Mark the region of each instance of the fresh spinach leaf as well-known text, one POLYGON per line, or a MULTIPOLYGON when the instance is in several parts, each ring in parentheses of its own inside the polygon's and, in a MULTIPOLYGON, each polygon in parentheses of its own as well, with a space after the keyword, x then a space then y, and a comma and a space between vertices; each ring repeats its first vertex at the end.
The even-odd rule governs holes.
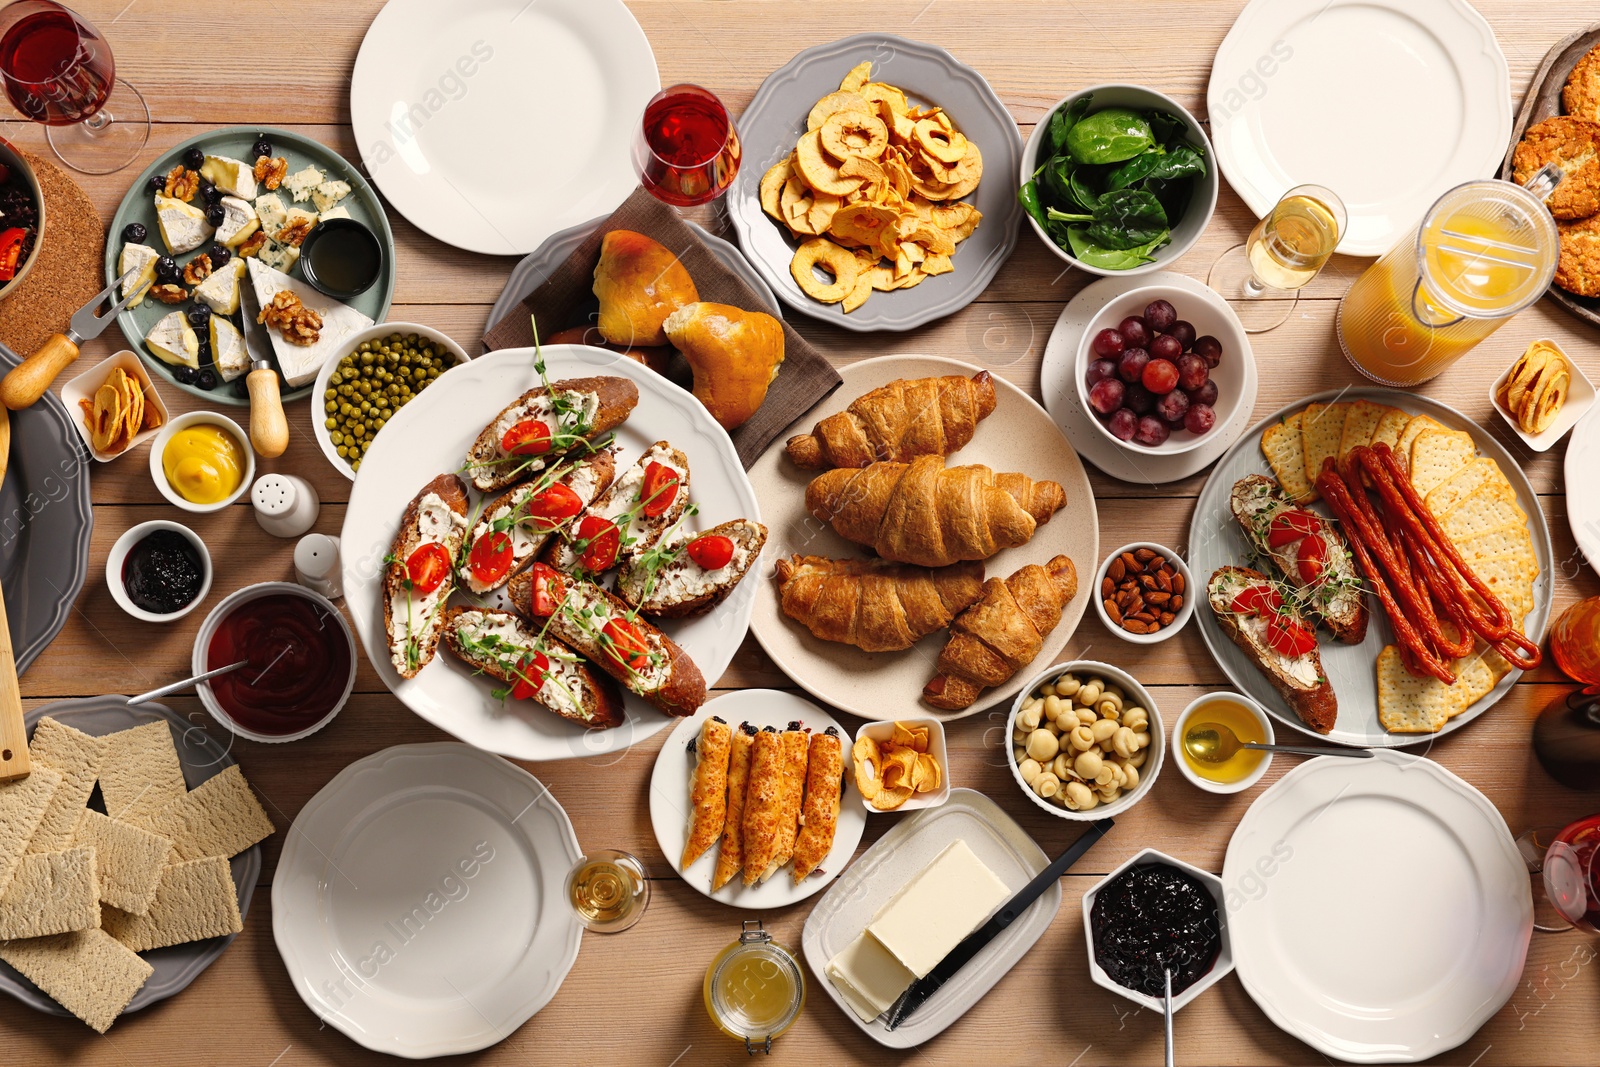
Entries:
POLYGON ((1126 108, 1109 108, 1085 117, 1068 131, 1065 144, 1073 159, 1080 163, 1100 164, 1121 162, 1146 152, 1157 143, 1149 122, 1138 113, 1126 108))
POLYGON ((1072 127, 1082 120, 1092 103, 1092 95, 1082 97, 1055 111, 1050 117, 1048 131, 1052 154, 1060 154, 1064 149, 1068 133, 1072 127))
POLYGON ((1074 226, 1068 230, 1068 243, 1074 257, 1087 265, 1108 270, 1126 270, 1154 260, 1152 253, 1169 239, 1170 234, 1164 231, 1158 237, 1143 245, 1128 249, 1110 249, 1094 243, 1088 236, 1086 227, 1074 226))
POLYGON ((1169 181, 1183 178, 1204 176, 1206 172, 1206 162, 1202 150, 1187 142, 1179 142, 1168 147, 1160 157, 1158 162, 1146 177, 1169 181))
POLYGON ((1069 195, 1067 200, 1086 211, 1093 211, 1098 204, 1101 194, 1094 187, 1094 168, 1080 166, 1072 171, 1069 183, 1069 195))
POLYGON ((1185 124, 1177 117, 1161 111, 1153 110, 1143 113, 1158 141, 1166 144, 1177 138, 1183 137, 1186 132, 1185 124))
POLYGON ((1128 250, 1145 244, 1169 231, 1168 218, 1159 200, 1146 190, 1122 189, 1109 192, 1102 197, 1094 213, 1095 221, 1088 229, 1088 236, 1099 245, 1120 250, 1128 250))
POLYGON ((1115 167, 1106 178, 1106 189, 1113 190, 1136 186, 1146 178, 1162 163, 1166 154, 1165 149, 1158 146, 1115 167))

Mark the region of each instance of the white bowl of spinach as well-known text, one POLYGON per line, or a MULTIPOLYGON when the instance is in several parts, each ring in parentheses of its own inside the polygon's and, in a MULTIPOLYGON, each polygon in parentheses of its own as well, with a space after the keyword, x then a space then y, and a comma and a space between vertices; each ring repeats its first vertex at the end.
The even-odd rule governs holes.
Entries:
POLYGON ((1211 145, 1200 125, 1188 111, 1166 95, 1137 85, 1100 85, 1066 97, 1035 128, 1023 152, 1020 198, 1034 231, 1055 254, 1068 263, 1099 275, 1138 274, 1156 270, 1182 255, 1204 230, 1214 212, 1219 184, 1211 145))

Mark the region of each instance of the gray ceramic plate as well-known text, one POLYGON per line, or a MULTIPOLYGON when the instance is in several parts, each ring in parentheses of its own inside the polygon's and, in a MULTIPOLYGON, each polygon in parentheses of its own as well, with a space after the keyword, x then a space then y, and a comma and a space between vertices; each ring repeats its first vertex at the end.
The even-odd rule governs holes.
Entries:
MULTIPOLYGON (((46 714, 88 734, 100 736, 165 718, 170 724, 187 785, 191 790, 235 763, 226 746, 210 735, 200 722, 191 722, 163 705, 152 703, 129 709, 126 696, 114 695, 58 702, 28 711, 24 719, 30 731, 46 714)), ((134 1012, 181 992, 224 952, 236 934, 144 952, 140 954, 155 970, 129 1004, 125 1012, 134 1012)), ((72 1015, 4 962, 0 962, 0 990, 40 1012, 65 1017, 72 1015)), ((232 859, 231 866, 242 917, 246 916, 261 869, 261 849, 258 844, 232 859)))
MULTIPOLYGON (((17 671, 20 676, 62 628, 86 577, 92 521, 88 456, 69 414, 55 394, 48 392, 40 402, 25 410, 11 413, 12 444, 6 474, 0 488, 0 579, 17 671)), ((14 353, 0 345, 0 364, 7 370, 21 361, 14 353)))
MULTIPOLYGON (((347 302, 351 307, 379 323, 388 316, 395 282, 395 248, 392 230, 375 191, 358 170, 336 152, 314 140, 287 130, 261 126, 236 126, 214 130, 183 141, 161 155, 135 179, 112 220, 106 244, 106 281, 118 278, 117 262, 125 242, 121 232, 131 221, 144 224, 149 232, 144 242, 160 252, 165 251, 156 221, 150 178, 171 169, 190 147, 247 161, 254 159, 251 149, 258 135, 267 135, 276 155, 286 158, 290 175, 310 164, 351 186, 351 193, 339 204, 376 235, 384 252, 379 277, 369 289, 347 302)), ((156 321, 175 310, 187 310, 194 302, 171 306, 147 298, 137 307, 123 311, 118 320, 131 349, 139 353, 155 377, 176 388, 214 402, 241 405, 249 404, 242 377, 209 391, 178 383, 172 374, 176 368, 150 355, 143 338, 156 321)), ((283 389, 285 403, 311 394, 311 384, 297 389, 283 389)), ((210 246, 209 242, 201 248, 175 257, 181 267, 210 246)), ((285 188, 277 191, 287 207, 294 202, 285 188)), ((298 264, 288 272, 297 278, 303 278, 298 264)), ((297 205, 312 211, 309 200, 297 205)), ((231 319, 239 326, 239 312, 231 319)), ((197 195, 192 203, 202 204, 197 195)), ((258 186, 258 195, 267 192, 258 186)))
POLYGON ((1015 246, 1022 212, 1013 181, 1020 169, 1023 144, 1015 121, 984 78, 942 48, 883 33, 863 33, 800 52, 766 79, 737 123, 744 148, 741 169, 727 195, 727 208, 741 248, 781 301, 804 314, 856 332, 910 329, 961 310, 984 290, 1015 246), (873 62, 872 78, 904 89, 913 105, 940 105, 982 152, 985 174, 977 190, 965 199, 978 207, 984 217, 972 236, 956 247, 953 272, 928 279, 913 289, 874 293, 864 305, 846 316, 839 304, 821 304, 805 294, 791 276, 790 265, 797 243, 760 208, 759 183, 766 170, 789 154, 806 128, 807 113, 817 100, 836 90, 845 74, 864 59, 873 62))

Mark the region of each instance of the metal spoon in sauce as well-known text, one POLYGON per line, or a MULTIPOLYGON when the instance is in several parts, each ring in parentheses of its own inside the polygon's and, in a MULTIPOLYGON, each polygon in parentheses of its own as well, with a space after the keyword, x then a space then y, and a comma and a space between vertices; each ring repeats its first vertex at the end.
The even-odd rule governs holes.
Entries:
POLYGON ((1163 1003, 1164 1017, 1165 1060, 1166 1067, 1174 1067, 1173 1015, 1171 973, 1170 969, 1164 968, 1164 979, 1165 983, 1163 1003))
POLYGON ((1241 741, 1229 726, 1215 722, 1202 722, 1189 725, 1183 739, 1184 750, 1195 760, 1204 763, 1221 764, 1243 749, 1311 756, 1340 756, 1358 758, 1370 758, 1374 755, 1369 749, 1334 747, 1285 745, 1241 741))
POLYGON ((248 665, 248 660, 242 660, 149 691, 132 697, 127 702, 128 706, 136 706, 163 696, 193 687, 202 681, 208 680, 241 668, 248 665))

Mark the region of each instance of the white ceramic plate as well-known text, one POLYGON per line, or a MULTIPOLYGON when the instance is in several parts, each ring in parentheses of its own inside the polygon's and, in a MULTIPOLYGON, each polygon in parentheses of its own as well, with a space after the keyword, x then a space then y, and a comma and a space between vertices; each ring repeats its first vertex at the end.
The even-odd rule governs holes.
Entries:
POLYGON ((441 742, 388 748, 349 765, 305 805, 287 836, 272 888, 274 938, 295 989, 316 1015, 367 1048, 410 1059, 477 1051, 505 1039, 552 998, 578 955, 581 929, 565 897, 565 877, 581 853, 569 818, 547 788, 524 770, 465 744, 441 742))
POLYGON ((1257 396, 1258 375, 1252 352, 1240 352, 1245 375, 1239 404, 1228 422, 1214 426, 1205 443, 1185 453, 1165 455, 1152 451, 1135 453, 1112 442, 1092 424, 1093 416, 1083 406, 1075 381, 1078 344, 1088 324, 1106 303, 1133 289, 1162 284, 1184 289, 1209 302, 1222 304, 1226 315, 1236 318, 1231 308, 1203 283, 1176 272, 1159 272, 1130 277, 1116 276, 1103 278, 1082 289, 1061 312, 1047 343, 1041 368, 1041 392, 1047 411, 1078 453, 1106 474, 1124 481, 1154 485, 1180 480, 1203 470, 1234 443, 1249 424, 1257 396))
POLYGON ((1570 527, 1579 549, 1593 570, 1600 574, 1600 407, 1596 407, 1575 427, 1568 443, 1564 469, 1567 513, 1570 527))
POLYGON ((871 556, 870 550, 847 541, 809 515, 804 502, 806 485, 822 472, 802 470, 789 461, 783 447, 789 436, 810 431, 819 419, 847 408, 858 396, 894 380, 946 375, 973 376, 983 368, 948 359, 922 356, 884 356, 840 367, 843 385, 779 435, 748 472, 768 515, 769 538, 751 626, 754 634, 773 661, 802 688, 830 706, 868 720, 884 719, 893 708, 903 717, 963 718, 1006 703, 1038 668, 1052 661, 1072 636, 1088 604, 1090 580, 1099 564, 1097 510, 1083 465, 1042 407, 996 373, 997 410, 980 424, 971 443, 948 459, 949 464, 984 464, 998 471, 1020 471, 1035 479, 1053 479, 1064 486, 1068 503, 1025 544, 1002 552, 986 562, 986 576, 1004 578, 1028 563, 1043 564, 1058 554, 1068 555, 1077 570, 1079 590, 1046 640, 1038 657, 1001 686, 984 691, 974 706, 960 712, 944 712, 921 704, 920 691, 934 674, 934 662, 949 636, 946 630, 933 632, 906 651, 870 654, 852 646, 816 639, 805 627, 783 615, 770 568, 774 561, 796 554, 840 558, 871 556))
POLYGON ((1346 204, 1350 218, 1339 252, 1370 257, 1385 252, 1416 224, 1437 196, 1463 181, 1496 173, 1512 127, 1510 80, 1506 59, 1488 23, 1464 0, 1253 0, 1241 13, 1215 55, 1207 96, 1211 135, 1223 175, 1258 217, 1264 216, 1285 190, 1309 182, 1332 188, 1346 204))
POLYGON ((484 254, 527 254, 554 232, 617 208, 637 183, 629 148, 647 101, 661 88, 651 45, 621 0, 462 0, 444 5, 430 0, 390 0, 371 23, 355 61, 350 98, 352 124, 365 168, 391 204, 421 230, 452 245, 484 254))
POLYGON ((1379 752, 1371 761, 1321 757, 1293 769, 1254 801, 1230 840, 1223 872, 1235 965, 1243 986, 1275 1024, 1330 1057, 1366 1063, 1419 1061, 1442 1053, 1464 1042, 1507 1001, 1521 977, 1534 917, 1528 873, 1502 817, 1481 792, 1432 761, 1396 752, 1379 752))
POLYGON ((783 907, 812 896, 836 878, 852 858, 866 825, 866 813, 851 770, 852 735, 817 705, 795 695, 775 690, 754 689, 727 693, 704 705, 695 715, 679 721, 657 756, 650 782, 650 814, 655 837, 671 865, 690 886, 715 901, 752 911, 783 907), (679 864, 687 837, 689 782, 695 761, 686 746, 698 736, 705 719, 716 714, 736 729, 743 722, 782 729, 796 719, 815 733, 834 726, 842 743, 845 773, 845 785, 832 849, 818 870, 797 885, 789 866, 778 871, 765 882, 746 888, 738 876, 715 893, 710 889, 719 851, 715 845, 684 871, 679 864))
MULTIPOLYGON (((509 349, 483 355, 445 373, 387 423, 368 451, 353 487, 340 541, 345 601, 368 657, 385 684, 418 715, 471 744, 515 759, 540 760, 588 756, 621 750, 660 731, 671 721, 641 699, 626 695, 626 722, 612 730, 587 730, 528 701, 501 702, 491 697, 492 684, 443 650, 414 679, 402 680, 390 662, 382 619, 381 567, 407 503, 436 474, 462 469, 469 444, 507 403, 538 382, 533 349, 509 349)), ((690 497, 701 509, 689 525, 700 530, 738 517, 760 520, 755 494, 724 431, 693 396, 637 363, 605 350, 565 345, 543 348, 549 380, 604 374, 628 377, 638 385, 640 401, 628 421, 616 431, 619 470, 631 463, 655 440, 669 440, 690 460, 690 497)), ((696 618, 663 622, 660 627, 689 653, 711 686, 720 677, 743 639, 751 617, 757 580, 743 582, 717 610, 696 618)), ((456 602, 472 602, 457 592, 456 602)))

